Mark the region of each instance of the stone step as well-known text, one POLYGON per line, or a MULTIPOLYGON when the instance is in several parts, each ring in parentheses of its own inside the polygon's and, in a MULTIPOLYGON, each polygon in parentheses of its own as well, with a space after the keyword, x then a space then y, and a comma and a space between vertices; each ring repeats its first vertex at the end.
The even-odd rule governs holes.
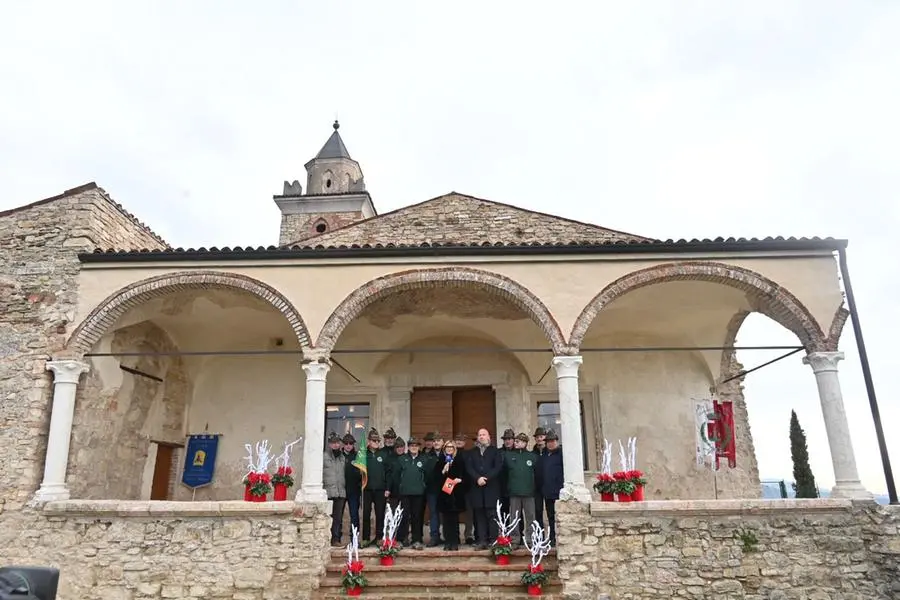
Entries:
MULTIPOLYGON (((456 551, 447 551, 439 547, 416 550, 405 547, 398 554, 395 560, 403 558, 427 559, 438 558, 481 558, 485 560, 493 560, 493 556, 489 550, 476 550, 470 547, 461 547, 456 551)), ((379 560, 377 548, 365 548, 359 550, 359 557, 367 563, 379 560)), ((530 553, 526 550, 514 550, 510 556, 512 561, 530 561, 530 553)), ((346 549, 332 548, 331 553, 331 560, 345 561, 347 556, 346 549)), ((556 562, 556 551, 552 550, 542 561, 543 564, 556 562)))
MULTIPOLYGON (((475 577, 476 573, 470 573, 468 577, 449 573, 443 577, 413 576, 400 578, 390 574, 385 577, 367 576, 368 584, 363 593, 376 591, 385 594, 389 594, 395 591, 416 592, 422 595, 438 593, 450 594, 485 593, 508 591, 522 593, 526 592, 526 586, 521 583, 520 573, 510 573, 504 578, 495 578, 475 577)), ((326 578, 320 582, 319 592, 330 593, 343 591, 340 576, 326 578)), ((561 585, 552 579, 543 586, 546 592, 561 592, 561 585)))
MULTIPOLYGON (((412 592, 408 591, 386 592, 376 591, 366 587, 359 598, 367 600, 529 600, 537 597, 528 595, 526 591, 482 592, 468 592, 464 593, 441 591, 432 593, 412 592)), ((349 597, 342 591, 319 593, 313 596, 316 600, 344 600, 349 597)), ((553 592, 545 590, 540 597, 546 600, 563 600, 563 595, 560 591, 553 592)))
MULTIPOLYGON (((432 593, 412 592, 407 591, 387 592, 375 591, 367 588, 362 591, 360 598, 366 600, 529 600, 537 597, 528 595, 525 591, 515 592, 511 591, 499 592, 468 592, 464 593, 441 591, 432 593)), ((318 593, 312 597, 317 600, 344 600, 349 597, 342 591, 318 593)), ((546 600, 563 600, 563 595, 560 591, 553 592, 545 590, 540 597, 546 600)))
MULTIPOLYGON (((393 573, 399 575, 406 573, 420 573, 424 572, 435 573, 501 573, 512 572, 521 574, 527 570, 527 564, 517 564, 501 565, 490 563, 464 563, 454 562, 449 565, 445 562, 432 562, 428 564, 423 564, 417 561, 408 561, 406 562, 396 562, 391 566, 383 566, 379 564, 365 564, 364 572, 367 576, 376 573, 393 573)), ((344 565, 331 563, 326 568, 327 573, 341 573, 344 565)), ((544 566, 545 571, 552 577, 557 571, 556 567, 544 566)))

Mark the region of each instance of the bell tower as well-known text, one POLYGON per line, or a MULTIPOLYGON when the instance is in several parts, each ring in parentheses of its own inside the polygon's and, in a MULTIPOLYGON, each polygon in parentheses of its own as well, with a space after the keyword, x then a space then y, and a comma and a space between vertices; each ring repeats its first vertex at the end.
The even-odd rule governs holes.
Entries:
POLYGON ((273 197, 282 214, 279 242, 281 246, 309 240, 310 245, 314 243, 311 238, 358 221, 377 216, 370 196, 366 190, 362 171, 358 163, 352 159, 339 133, 340 123, 336 120, 333 125, 333 132, 316 156, 305 164, 307 175, 307 187, 305 196, 299 181, 284 182, 283 195, 273 197))

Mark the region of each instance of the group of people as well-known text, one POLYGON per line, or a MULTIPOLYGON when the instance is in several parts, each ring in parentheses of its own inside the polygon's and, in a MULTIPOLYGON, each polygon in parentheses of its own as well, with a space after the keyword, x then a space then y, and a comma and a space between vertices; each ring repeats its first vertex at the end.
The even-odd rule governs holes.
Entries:
POLYGON ((352 464, 357 454, 356 439, 350 433, 342 437, 332 432, 324 456, 323 483, 332 505, 331 545, 341 546, 343 511, 349 510, 351 524, 359 529, 362 508, 361 546, 377 544, 384 538, 385 507, 402 508, 402 518, 397 533, 397 542, 419 550, 424 549, 425 513, 428 509, 429 547, 443 545, 444 550, 458 550, 461 542, 460 525, 464 525, 463 540, 479 549, 487 549, 499 535, 495 517, 498 500, 504 514, 517 514, 522 521, 512 540, 515 545, 522 545, 522 534, 530 530, 530 523, 536 521, 543 528, 546 514, 551 544, 556 544, 555 503, 564 484, 562 451, 556 432, 538 427, 534 433, 534 446, 529 450, 529 435, 506 429, 499 447, 493 445, 488 429, 480 429, 473 448, 466 450, 467 436, 461 433, 446 441, 439 432, 427 433, 421 441, 415 438, 403 440, 389 427, 382 437, 374 427, 369 431, 366 441, 367 484, 363 490, 362 472, 352 464), (374 537, 371 525, 373 509, 375 520, 374 537))

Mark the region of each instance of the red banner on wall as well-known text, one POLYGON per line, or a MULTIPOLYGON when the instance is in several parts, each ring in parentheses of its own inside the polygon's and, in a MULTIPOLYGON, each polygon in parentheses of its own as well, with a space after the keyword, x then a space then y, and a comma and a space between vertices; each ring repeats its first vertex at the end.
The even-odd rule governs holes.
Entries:
POLYGON ((728 468, 736 468, 736 448, 734 419, 732 402, 720 402, 713 399, 713 417, 707 425, 707 437, 715 443, 715 469, 720 469, 720 459, 727 459, 728 468))

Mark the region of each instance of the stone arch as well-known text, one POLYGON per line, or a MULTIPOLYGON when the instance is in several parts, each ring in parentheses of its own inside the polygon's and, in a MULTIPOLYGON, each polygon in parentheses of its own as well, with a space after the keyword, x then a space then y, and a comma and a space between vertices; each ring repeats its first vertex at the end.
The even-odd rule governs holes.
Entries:
POLYGON ((650 285, 674 281, 702 281, 725 285, 745 292, 754 303, 754 310, 764 314, 794 333, 809 352, 825 348, 825 336, 816 320, 805 306, 790 292, 762 275, 750 270, 732 265, 712 262, 681 262, 664 264, 643 269, 627 274, 607 286, 590 301, 576 320, 568 344, 573 348, 579 348, 593 320, 606 305, 633 290, 650 285))
POLYGON ((393 293, 410 289, 430 287, 436 284, 446 287, 476 286, 513 303, 532 319, 544 333, 551 345, 554 352, 558 354, 566 350, 565 338, 557 322, 543 302, 524 286, 507 277, 487 271, 464 267, 449 267, 445 268, 418 269, 395 273, 375 279, 359 287, 344 299, 328 318, 321 331, 316 342, 316 348, 325 353, 330 353, 344 329, 369 305, 393 293))
POLYGON ((851 313, 845 307, 841 306, 837 310, 830 326, 827 339, 826 338, 824 351, 838 351, 839 344, 843 329, 851 313))
POLYGON ((67 345, 68 348, 86 354, 120 317, 130 309, 138 306, 149 300, 173 291, 192 289, 228 289, 241 290, 257 296, 272 306, 287 319, 301 346, 307 349, 311 344, 309 332, 297 309, 278 291, 266 284, 253 278, 233 273, 206 271, 185 271, 156 276, 136 282, 112 294, 99 304, 82 322, 73 333, 67 345))

